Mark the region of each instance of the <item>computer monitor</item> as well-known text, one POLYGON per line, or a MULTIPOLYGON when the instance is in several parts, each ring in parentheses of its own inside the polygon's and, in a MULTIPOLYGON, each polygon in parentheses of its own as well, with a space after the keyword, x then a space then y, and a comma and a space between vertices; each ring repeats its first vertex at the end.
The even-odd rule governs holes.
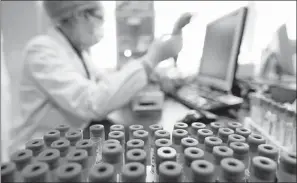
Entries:
POLYGON ((241 43, 247 14, 247 7, 243 7, 226 15, 208 24, 206 29, 206 33, 204 41, 203 53, 201 59, 199 71, 197 78, 198 82, 217 89, 223 91, 230 92, 232 88, 236 70, 238 57, 240 50, 241 43))

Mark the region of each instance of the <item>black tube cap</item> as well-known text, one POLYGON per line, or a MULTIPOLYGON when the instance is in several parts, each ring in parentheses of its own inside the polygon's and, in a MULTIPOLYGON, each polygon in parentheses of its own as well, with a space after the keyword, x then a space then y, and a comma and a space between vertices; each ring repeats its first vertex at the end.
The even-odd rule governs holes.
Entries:
POLYGON ((227 141, 228 145, 232 142, 245 142, 246 140, 246 138, 245 137, 238 134, 232 134, 228 136, 228 143, 227 141))
POLYGON ((183 129, 175 129, 177 130, 173 130, 172 134, 172 138, 173 144, 180 145, 181 143, 181 139, 182 139, 188 136, 188 131, 187 131, 183 129))
POLYGON ((48 164, 43 162, 35 162, 35 163, 27 165, 23 170, 22 173, 22 177, 24 178, 24 182, 32 183, 33 182, 48 182, 50 178, 48 173, 50 169, 49 168, 48 164))
POLYGON ((105 130, 103 125, 99 124, 95 124, 97 125, 93 125, 89 127, 90 135, 90 137, 99 137, 103 138, 105 134, 105 130))
POLYGON ((111 131, 110 133, 109 131, 108 138, 109 139, 114 139, 119 141, 122 146, 124 145, 125 141, 125 133, 121 131, 111 131))
POLYGON ((128 151, 127 151, 126 155, 126 159, 127 163, 132 162, 138 162, 146 166, 146 162, 147 154, 144 150, 140 149, 132 149, 128 151))
POLYGON ((122 168, 122 181, 125 182, 145 182, 146 177, 145 166, 143 164, 136 162, 126 163, 122 168))
POLYGON ((247 139, 247 141, 250 147, 250 151, 253 152, 257 152, 258 148, 259 145, 261 144, 265 144, 266 142, 265 138, 262 136, 258 134, 250 134, 247 139))
POLYGON ((213 132, 211 130, 207 129, 199 129, 197 132, 197 137, 200 144, 204 144, 205 138, 211 136, 213 136, 213 132))
POLYGON ((244 160, 247 156, 248 158, 249 146, 247 143, 241 142, 231 142, 229 146, 233 151, 233 157, 240 160, 244 160))
POLYGON ((253 175, 258 178, 262 180, 270 181, 274 181, 275 179, 277 166, 276 162, 272 160, 269 158, 261 156, 257 156, 252 159, 252 175, 253 175))
POLYGON ((132 139, 133 135, 133 132, 137 130, 143 130, 144 129, 143 125, 130 125, 129 128, 129 139, 132 139))
POLYGON ((176 162, 172 161, 164 161, 166 162, 162 162, 159 166, 159 181, 162 182, 181 182, 182 180, 182 169, 181 165, 176 162))
POLYGON ((114 166, 108 163, 100 162, 99 164, 95 165, 90 169, 89 176, 89 181, 92 182, 100 183, 111 182, 115 182, 115 171, 114 166))
POLYGON ((198 141, 195 139, 190 137, 186 137, 182 139, 181 142, 182 151, 183 153, 185 149, 189 147, 197 147, 198 145, 198 141))
POLYGON ((70 127, 71 126, 64 124, 60 124, 62 125, 58 125, 55 129, 59 131, 60 132, 60 136, 63 137, 64 137, 66 132, 69 131, 70 127))
POLYGON ((52 142, 57 141, 55 140, 59 140, 60 136, 60 132, 57 130, 51 130, 47 132, 46 132, 43 137, 43 139, 47 147, 51 147, 52 142))
POLYGON ((177 153, 175 149, 171 147, 161 147, 157 150, 156 159, 156 164, 157 172, 159 172, 159 166, 162 162, 167 161, 176 161, 177 155, 177 153))
POLYGON ((143 130, 137 130, 133 132, 132 135, 134 139, 140 139, 144 141, 144 144, 147 144, 148 143, 149 133, 147 131, 143 130))
POLYGON ((215 180, 214 172, 215 168, 213 164, 206 160, 196 160, 192 162, 191 167, 193 174, 192 173, 192 178, 193 182, 214 182, 215 180))
POLYGON ((33 154, 34 157, 38 156, 39 153, 44 150, 45 146, 43 139, 35 139, 28 141, 25 146, 26 146, 26 149, 28 149, 32 150, 33 154))
POLYGON ((70 151, 66 157, 66 158, 68 162, 72 162, 80 164, 83 169, 87 168, 87 166, 88 154, 86 150, 82 149, 76 149, 71 151, 70 151))
POLYGON ((118 125, 114 125, 110 126, 110 132, 113 131, 121 131, 125 133, 125 127, 122 125, 116 124, 118 125))
POLYGON ((16 164, 16 167, 18 171, 22 171, 23 168, 29 164, 30 164, 33 158, 33 154, 32 150, 28 149, 23 149, 21 150, 20 150, 12 154, 10 159, 16 164))
POLYGON ((164 130, 157 130, 156 132, 155 130, 154 136, 154 140, 161 139, 169 139, 170 141, 170 133, 168 131, 164 130))
POLYGON ((82 166, 80 164, 71 162, 69 163, 64 164, 59 167, 58 168, 56 173, 58 181, 61 182, 82 182, 82 166))
POLYGON ((185 123, 182 122, 178 122, 174 124, 174 129, 181 129, 188 130, 188 125, 185 123))
POLYGON ((104 141, 105 144, 109 144, 116 143, 120 144, 120 142, 118 140, 114 139, 108 139, 104 141))
POLYGON ((8 183, 15 182, 16 180, 15 174, 17 170, 16 171, 16 167, 15 163, 11 162, 7 162, 5 163, 1 163, 1 180, 3 183, 7 182, 8 183))
POLYGON ((216 137, 206 137, 205 140, 205 150, 211 153, 213 152, 213 147, 217 146, 221 146, 223 142, 220 138, 216 137))
POLYGON ((190 167, 192 162, 196 160, 203 159, 204 157, 204 151, 196 147, 190 147, 186 148, 184 152, 185 164, 189 167, 190 167))
POLYGON ((144 149, 144 141, 140 139, 133 139, 129 140, 126 144, 126 150, 128 151, 132 149, 144 149))
POLYGON ((60 151, 60 155, 61 157, 65 157, 68 154, 70 145, 70 141, 66 139, 60 139, 55 141, 51 144, 51 148, 56 149, 60 151))
POLYGON ((95 153, 94 142, 89 139, 85 139, 78 141, 76 144, 76 148, 79 149, 83 149, 87 151, 89 157, 90 156, 94 156, 95 153))
POLYGON ((286 172, 287 172, 291 174, 295 174, 296 176, 296 152, 292 152, 286 153, 288 152, 282 152, 281 156, 280 157, 280 168, 284 170, 286 172))
POLYGON ((69 131, 65 134, 65 138, 70 141, 70 145, 73 146, 75 146, 78 141, 83 139, 83 135, 81 131, 75 130, 71 130, 69 131))
POLYGON ((219 165, 220 165, 221 160, 225 158, 232 157, 233 155, 233 150, 230 148, 226 146, 217 146, 213 147, 213 153, 215 160, 216 164, 219 165))
POLYGON ((152 138, 154 138, 154 135, 155 131, 159 130, 163 130, 163 129, 162 125, 156 124, 152 124, 154 125, 150 125, 149 128, 149 132, 152 138))
POLYGON ((227 127, 233 130, 234 132, 236 129, 237 128, 241 128, 243 125, 241 123, 237 122, 228 122, 227 125, 227 127))
POLYGON ((232 134, 234 134, 234 130, 233 130, 229 128, 220 128, 218 132, 218 133, 219 138, 221 138, 223 142, 223 143, 227 143, 228 139, 228 136, 232 134))
POLYGON ((49 165, 49 169, 52 170, 58 167, 59 165, 60 151, 56 149, 46 149, 40 153, 37 158, 38 161, 46 163, 49 165))
POLYGON ((243 179, 245 171, 245 166, 243 162, 234 158, 225 158, 221 161, 222 175, 223 179, 229 182, 241 182, 243 179))
POLYGON ((102 155, 102 157, 103 161, 111 164, 115 164, 121 162, 122 160, 122 156, 123 150, 121 145, 116 143, 112 143, 114 144, 103 144, 102 155))
POLYGON ((247 139, 250 134, 251 134, 251 130, 246 128, 240 127, 242 128, 237 128, 235 129, 235 133, 243 136, 247 139))
POLYGON ((191 125, 191 129, 190 129, 193 135, 197 135, 197 131, 200 129, 205 129, 206 127, 207 126, 203 123, 199 122, 193 122, 191 125))
POLYGON ((279 151, 278 148, 272 145, 268 144, 260 144, 258 147, 258 155, 261 156, 269 158, 277 162, 278 160, 279 155, 279 151))
POLYGON ((210 127, 214 134, 217 134, 219 130, 219 129, 224 127, 224 124, 221 122, 212 122, 211 124, 210 122, 210 127))

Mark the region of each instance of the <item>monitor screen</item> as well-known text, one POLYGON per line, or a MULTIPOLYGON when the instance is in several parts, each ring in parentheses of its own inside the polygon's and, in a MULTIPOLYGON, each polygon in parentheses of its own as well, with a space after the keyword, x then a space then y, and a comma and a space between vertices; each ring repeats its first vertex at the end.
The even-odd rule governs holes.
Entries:
POLYGON ((207 25, 205 38, 204 43, 203 54, 201 60, 199 72, 199 77, 203 78, 204 82, 213 86, 219 89, 226 90, 230 90, 233 82, 235 69, 235 65, 236 65, 242 36, 243 32, 243 21, 245 21, 245 12, 246 8, 242 8, 212 22, 207 25))

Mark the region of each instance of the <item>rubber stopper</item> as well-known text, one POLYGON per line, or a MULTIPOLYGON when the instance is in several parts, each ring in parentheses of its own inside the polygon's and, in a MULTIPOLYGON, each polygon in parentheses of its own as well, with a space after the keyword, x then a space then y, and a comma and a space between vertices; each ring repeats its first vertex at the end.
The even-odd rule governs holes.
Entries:
POLYGON ((59 165, 60 151, 56 149, 46 149, 40 153, 37 158, 38 161, 46 163, 49 165, 49 169, 52 170, 58 167, 59 165))
POLYGON ((88 154, 86 150, 82 149, 75 149, 72 151, 70 151, 66 157, 66 158, 68 162, 72 162, 80 164, 82 168, 83 169, 87 168, 87 166, 88 154))
POLYGON ((174 124, 174 129, 182 129, 187 130, 188 129, 188 125, 186 123, 180 122, 178 122, 174 124))
POLYGON ((94 142, 89 139, 85 139, 78 141, 76 144, 76 148, 79 149, 83 149, 87 151, 89 157, 90 156, 94 156, 95 152, 94 142))
POLYGON ((144 149, 144 141, 140 139, 132 139, 128 141, 126 145, 127 152, 128 151, 132 149, 144 149))
POLYGON ((149 132, 153 140, 154 136, 155 131, 159 130, 163 130, 163 129, 162 125, 156 124, 152 124, 154 125, 150 125, 149 128, 149 132))
POLYGON ((207 126, 203 123, 199 122, 193 122, 191 125, 191 130, 192 134, 196 136, 197 135, 197 131, 200 129, 205 129, 206 127, 207 126))
POLYGON ((176 159, 177 153, 175 149, 171 147, 161 147, 157 150, 156 163, 157 172, 159 172, 159 166, 162 162, 169 161, 176 161, 176 159))
POLYGON ((243 179, 245 171, 245 167, 244 163, 239 160, 238 160, 234 158, 226 158, 221 161, 222 175, 223 179, 229 182, 239 182, 243 181, 243 179))
POLYGON ((137 130, 133 132, 132 135, 134 139, 140 139, 144 141, 144 144, 147 144, 148 143, 149 133, 147 131, 143 130, 137 130))
POLYGON ((223 142, 223 143, 227 143, 228 139, 228 136, 232 134, 234 134, 234 130, 233 130, 229 128, 220 128, 218 132, 218 133, 219 138, 221 138, 223 142))
POLYGON ((229 146, 233 151, 233 157, 240 160, 244 160, 244 158, 248 156, 249 149, 249 145, 247 143, 241 142, 231 142, 229 146))
POLYGON ((143 164, 136 162, 126 163, 122 168, 122 181, 125 182, 145 182, 146 176, 145 168, 143 164))
POLYGON ((188 132, 186 130, 182 129, 175 129, 177 130, 173 130, 172 134, 172 138, 173 144, 180 145, 181 143, 181 139, 182 139, 188 136, 188 132))
POLYGON ((185 149, 189 147, 197 147, 198 145, 198 141, 195 139, 190 137, 186 137, 182 139, 181 142, 182 151, 183 153, 185 149))
POLYGON ((118 125, 114 125, 110 126, 110 132, 113 131, 121 131, 125 133, 125 127, 122 125, 116 124, 118 125))
POLYGON ((118 140, 114 139, 109 139, 103 142, 106 144, 110 144, 115 143, 121 144, 120 143, 118 140))
POLYGON ((126 160, 128 163, 131 162, 138 162, 146 166, 146 160, 147 154, 144 150, 140 149, 132 149, 128 151, 127 150, 126 156, 126 160))
POLYGON ((238 122, 228 122, 227 125, 227 127, 233 130, 234 132, 236 129, 237 128, 241 128, 242 126, 242 124, 238 122))
POLYGON ((260 179, 269 181, 273 181, 275 180, 276 172, 277 165, 275 161, 274 161, 269 158, 261 156, 257 156, 252 159, 252 174, 256 177, 260 179))
POLYGON ((232 157, 233 155, 233 150, 230 148, 226 146, 217 146, 213 147, 213 153, 215 160, 216 164, 219 165, 220 165, 221 160, 228 157, 232 157))
POLYGON ((220 122, 212 122, 211 124, 210 122, 210 127, 214 134, 217 134, 219 130, 219 129, 224 127, 224 124, 220 122))
POLYGON ((115 164, 121 162, 122 154, 122 146, 120 144, 114 143, 112 144, 103 144, 102 155, 103 161, 111 164, 115 164))
POLYGON ((33 157, 33 153, 32 150, 26 149, 21 149, 23 150, 16 151, 16 152, 12 154, 10 159, 15 163, 16 167, 17 170, 21 172, 24 167, 31 163, 33 157))
POLYGON ((214 176, 214 172, 215 168, 213 164, 206 160, 196 160, 191 163, 192 174, 193 172, 192 177, 193 182, 214 182, 215 178, 214 176))
POLYGON ((51 144, 51 148, 56 149, 60 151, 60 155, 61 157, 65 157, 68 154, 70 145, 70 141, 66 139, 60 139, 55 141, 51 144))
POLYGON ((120 131, 111 131, 110 133, 109 131, 108 138, 109 139, 114 139, 119 141, 121 145, 124 145, 125 141, 125 136, 124 132, 120 131))
POLYGON ((36 162, 31 164, 30 164, 25 167, 22 172, 22 176, 24 180, 24 182, 32 183, 33 182, 47 182, 49 181, 49 177, 48 173, 50 169, 49 168, 48 164, 43 162, 36 162))
POLYGON ((213 132, 211 130, 207 129, 199 129, 197 132, 197 137, 200 144, 204 144, 205 138, 211 136, 213 136, 213 132))
POLYGON ((103 125, 97 124, 95 125, 93 125, 89 127, 90 135, 90 137, 102 137, 100 138, 104 137, 105 133, 105 130, 103 125))
POLYGON ((65 124, 60 124, 62 125, 58 125, 55 129, 59 131, 60 132, 60 136, 63 137, 65 136, 66 132, 68 132, 70 128, 70 126, 65 124))
POLYGON ((164 161, 166 162, 162 162, 159 166, 159 182, 181 182, 182 176, 182 169, 181 164, 180 166, 177 162, 169 161, 164 161))
POLYGON ((70 162, 65 164, 64 164, 58 167, 58 168, 56 172, 57 178, 59 182, 82 182, 82 167, 81 165, 77 163, 70 162))
POLYGON ((261 144, 265 144, 266 142, 266 141, 263 136, 256 134, 250 134, 247 139, 247 141, 250 147, 250 151, 253 152, 257 152, 258 148, 259 145, 261 144))
POLYGON ((212 153, 213 151, 213 147, 217 146, 221 146, 223 142, 220 138, 216 137, 206 137, 205 140, 205 150, 208 152, 212 153))
POLYGON ((169 139, 170 141, 170 133, 168 131, 164 130, 158 130, 156 131, 155 131, 154 135, 154 139, 155 141, 159 139, 169 139))
POLYGON ((250 134, 251 134, 251 130, 250 130, 246 128, 236 128, 235 131, 235 133, 245 137, 247 139, 250 134))
POLYGON ((296 152, 292 153, 294 152, 282 152, 280 158, 280 168, 284 170, 284 172, 285 172, 296 175, 296 152))
POLYGON ((34 157, 38 156, 38 155, 45 147, 45 145, 43 139, 34 139, 29 141, 25 144, 26 148, 27 149, 28 149, 32 150, 33 154, 34 157))
POLYGON ((100 183, 111 182, 115 182, 115 170, 112 164, 102 162, 94 166, 90 169, 89 176, 89 181, 92 182, 100 183))
POLYGON ((14 182, 16 181, 15 177, 16 169, 16 164, 12 162, 8 162, 4 163, 1 163, 1 181, 4 182, 14 182))
POLYGON ((196 160, 203 159, 204 157, 204 151, 196 147, 189 147, 184 150, 184 154, 185 162, 186 166, 190 167, 192 162, 196 160))
POLYGON ((55 140, 59 140, 60 136, 60 132, 57 130, 51 130, 47 132, 46 132, 43 137, 43 139, 47 147, 51 147, 52 142, 57 141, 55 140))
POLYGON ((272 145, 268 144, 260 144, 258 147, 258 155, 261 156, 269 158, 275 161, 278 161, 279 152, 278 148, 272 145))
POLYGON ((68 131, 65 135, 65 137, 68 141, 69 140, 71 146, 75 146, 78 141, 81 140, 82 140, 83 135, 82 134, 80 131, 76 130, 72 130, 68 131))
POLYGON ((245 137, 238 134, 232 134, 228 136, 228 143, 227 141, 228 145, 232 142, 245 142, 246 140, 246 138, 245 137))

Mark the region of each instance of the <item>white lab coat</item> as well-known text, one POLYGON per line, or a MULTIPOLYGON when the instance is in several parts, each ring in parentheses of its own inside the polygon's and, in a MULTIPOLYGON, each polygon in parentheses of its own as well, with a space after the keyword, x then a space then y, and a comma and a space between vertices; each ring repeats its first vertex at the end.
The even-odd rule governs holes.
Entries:
POLYGON ((111 112, 123 106, 129 102, 133 96, 147 85, 148 80, 147 75, 143 66, 139 60, 133 61, 124 66, 121 70, 107 77, 98 72, 89 57, 87 53, 82 53, 91 76, 91 80, 87 79, 85 70, 80 59, 67 40, 57 29, 51 29, 47 34, 33 38, 28 44, 25 50, 24 58, 24 67, 21 84, 20 95, 22 120, 18 122, 13 131, 14 141, 10 151, 15 151, 17 148, 24 147, 25 142, 33 138, 42 138, 44 133, 60 124, 67 124, 74 128, 84 128, 91 120, 95 119, 99 120, 104 118, 111 112))

